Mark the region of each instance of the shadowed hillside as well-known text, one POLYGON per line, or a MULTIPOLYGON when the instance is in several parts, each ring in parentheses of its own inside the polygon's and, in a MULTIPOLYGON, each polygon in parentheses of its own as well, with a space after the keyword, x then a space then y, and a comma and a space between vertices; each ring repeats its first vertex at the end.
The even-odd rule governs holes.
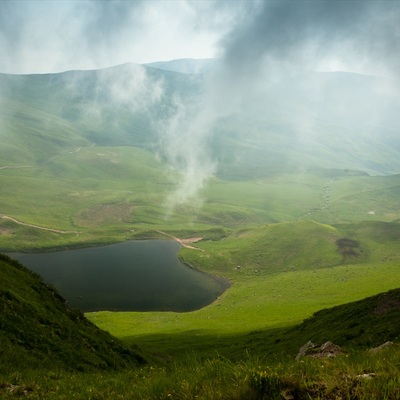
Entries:
POLYGON ((40 368, 45 369, 63 368, 73 370, 102 369, 115 369, 143 364, 144 360, 137 352, 130 349, 105 332, 99 329, 85 318, 80 311, 70 309, 65 301, 54 288, 48 286, 36 275, 17 262, 4 255, 0 255, 0 339, 1 343, 0 352, 1 363, 0 368, 2 373, 17 370, 40 368))
POLYGON ((329 340, 341 346, 345 346, 348 348, 369 348, 378 346, 388 341, 394 341, 398 342, 400 334, 398 323, 400 316, 400 289, 396 289, 355 302, 337 306, 333 308, 321 310, 292 330, 289 335, 298 342, 300 337, 321 344, 329 340))

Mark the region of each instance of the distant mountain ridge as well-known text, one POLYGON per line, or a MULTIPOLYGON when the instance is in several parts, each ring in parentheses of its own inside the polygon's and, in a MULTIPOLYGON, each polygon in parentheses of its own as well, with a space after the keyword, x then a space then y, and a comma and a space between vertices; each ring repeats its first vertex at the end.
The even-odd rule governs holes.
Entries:
MULTIPOLYGON (((73 71, 56 74, 32 75, 14 75, 0 74, 0 137, 2 145, 0 151, 1 165, 19 165, 36 161, 42 162, 60 153, 60 149, 76 148, 85 145, 134 146, 149 149, 167 162, 171 161, 163 146, 169 139, 165 133, 174 129, 176 160, 188 153, 179 147, 181 135, 191 127, 192 131, 203 136, 200 147, 193 157, 207 153, 216 166, 216 175, 225 179, 250 179, 286 171, 303 171, 314 168, 358 170, 370 174, 391 174, 400 172, 400 142, 398 138, 400 123, 400 99, 394 89, 396 83, 381 78, 345 73, 305 73, 289 76, 282 76, 270 82, 260 82, 260 88, 249 96, 237 99, 239 105, 228 114, 216 112, 206 127, 198 126, 200 120, 196 119, 205 102, 210 101, 205 90, 205 74, 214 67, 215 59, 198 60, 184 59, 145 65, 129 64, 94 71, 73 71)), ((225 98, 229 102, 229 93, 224 93, 225 98)))
POLYGON ((143 65, 150 67, 168 71, 177 72, 187 74, 200 74, 210 72, 215 66, 218 60, 214 59, 192 59, 189 58, 185 59, 179 59, 167 61, 161 61, 144 64, 143 65))

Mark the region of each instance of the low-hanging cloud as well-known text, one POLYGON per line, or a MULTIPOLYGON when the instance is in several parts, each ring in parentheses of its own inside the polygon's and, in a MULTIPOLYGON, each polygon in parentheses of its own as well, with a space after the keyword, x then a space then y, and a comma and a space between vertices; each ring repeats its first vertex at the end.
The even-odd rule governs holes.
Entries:
POLYGON ((170 206, 187 202, 199 201, 199 191, 216 171, 218 167, 218 160, 212 158, 210 148, 219 121, 224 118, 241 115, 262 120, 270 113, 281 113, 289 106, 291 111, 284 116, 285 128, 306 145, 312 144, 321 128, 316 122, 319 114, 326 119, 341 119, 338 123, 364 130, 373 131, 385 114, 373 100, 366 102, 363 93, 353 93, 345 104, 353 103, 354 107, 348 110, 340 106, 344 91, 332 91, 332 84, 321 79, 305 81, 303 87, 299 87, 296 79, 306 71, 330 70, 342 67, 354 72, 374 73, 395 76, 400 69, 400 24, 400 6, 392 2, 370 1, 311 1, 307 0, 291 1, 281 1, 250 2, 251 8, 244 12, 220 42, 220 62, 214 73, 209 76, 201 99, 196 106, 176 102, 176 111, 166 125, 162 143, 163 151, 171 165, 182 171, 182 179, 176 191, 169 196, 168 201, 170 206), (358 118, 369 111, 369 119, 363 121, 358 118), (325 90, 331 90, 328 100, 325 95, 325 90))
POLYGON ((181 99, 175 98, 173 104, 174 110, 171 116, 159 127, 161 136, 161 151, 163 155, 175 172, 179 174, 177 188, 169 194, 166 200, 166 205, 169 210, 173 210, 176 206, 190 202, 198 207, 201 203, 201 199, 199 196, 199 192, 204 186, 215 171, 215 161, 211 158, 207 141, 212 131, 215 118, 213 112, 206 107, 192 106, 183 103, 181 99))
POLYGON ((226 69, 239 76, 253 74, 270 63, 278 62, 282 65, 288 65, 292 67, 315 70, 322 66, 335 62, 354 71, 359 70, 397 74, 400 69, 400 3, 393 1, 360 1, 298 0, 264 1, 258 12, 228 34, 221 42, 226 69))
MULTIPOLYGON (((187 170, 182 185, 173 199, 177 201, 195 197, 197 190, 217 170, 217 160, 210 160, 209 144, 215 133, 215 126, 222 117, 239 115, 268 120, 268 114, 277 115, 287 110, 281 121, 285 123, 285 135, 292 135, 293 140, 303 146, 314 146, 316 142, 329 141, 321 128, 329 135, 342 126, 352 129, 355 135, 369 134, 370 140, 375 140, 378 133, 383 136, 382 121, 390 117, 386 122, 395 126, 397 122, 389 108, 379 103, 382 97, 370 98, 367 91, 353 82, 349 90, 360 89, 359 93, 346 92, 345 88, 336 89, 332 80, 311 78, 299 84, 298 79, 304 79, 305 71, 332 70, 342 69, 353 72, 381 75, 399 79, 400 58, 400 2, 307 0, 291 1, 282 0, 277 1, 252 2, 252 8, 239 19, 220 42, 221 58, 219 67, 208 81, 199 113, 200 117, 187 118, 190 113, 180 110, 179 115, 183 114, 186 118, 177 118, 168 136, 171 140, 172 160, 181 159, 187 170), (181 143, 173 139, 176 131, 184 132, 180 137, 181 143), (195 150, 191 150, 187 143, 192 143, 195 150), (195 179, 195 170, 200 178, 195 179)), ((389 102, 396 101, 395 86, 386 98, 389 102)), ((368 88, 378 92, 384 88, 372 86, 368 88)), ((345 137, 347 130, 335 134, 345 137)))
MULTIPOLYGON (((399 105, 400 51, 400 3, 391 1, 352 1, 308 0, 290 1, 282 0, 261 2, 255 12, 233 28, 221 41, 222 67, 218 78, 219 86, 223 91, 220 96, 237 99, 239 114, 248 104, 256 116, 255 108, 262 109, 266 116, 279 112, 287 112, 282 120, 285 124, 284 134, 297 138, 307 152, 307 146, 314 146, 316 142, 330 146, 328 135, 345 138, 347 130, 358 136, 375 135, 374 140, 399 126, 399 120, 389 106, 381 104, 382 92, 386 90, 385 103, 399 105), (339 89, 334 86, 333 75, 329 77, 305 75, 306 71, 335 71, 339 70, 381 76, 394 79, 390 82, 378 80, 368 82, 368 88, 351 79, 348 88, 341 83, 339 89), (385 125, 391 129, 382 129, 385 125)), ((342 150, 346 151, 344 140, 342 150)))
MULTIPOLYGON (((94 71, 73 71, 63 75, 63 82, 68 105, 74 109, 77 119, 89 119, 92 126, 101 125, 105 122, 113 127, 115 132, 110 131, 110 135, 119 131, 119 118, 115 116, 109 117, 117 111, 132 114, 139 114, 150 113, 152 107, 161 102, 164 95, 164 83, 162 79, 156 79, 149 75, 145 67, 141 65, 129 63, 121 66, 94 71)), ((135 125, 130 128, 135 129, 135 125)))
POLYGON ((221 34, 226 32, 232 19, 243 5, 241 1, 231 7, 216 1, 199 2, 195 0, 165 0, 161 1, 127 0, 109 0, 105 1, 91 0, 76 1, 72 0, 57 1, 29 0, 1 0, 0 5, 0 72, 11 73, 32 73, 55 72, 77 69, 97 69, 130 62, 140 63, 186 57, 201 58, 212 57, 216 41, 221 34))
MULTIPOLYGON (((76 68, 97 68, 131 61, 151 61, 155 54, 165 54, 160 50, 174 43, 176 52, 168 53, 188 57, 191 50, 201 47, 207 41, 209 50, 219 37, 219 66, 205 81, 203 94, 193 103, 177 95, 171 102, 169 110, 154 127, 159 133, 161 154, 182 176, 177 188, 167 199, 169 208, 187 202, 199 202, 199 191, 218 169, 218 160, 212 156, 210 145, 216 133, 219 121, 227 117, 245 115, 261 119, 271 111, 278 113, 286 106, 287 100, 297 96, 286 79, 293 76, 293 81, 305 71, 328 70, 340 70, 381 75, 399 79, 400 63, 400 3, 396 1, 378 1, 287 0, 222 2, 217 0, 202 2, 188 0, 172 1, 92 1, 77 2, 29 2, 7 1, 0 2, 0 71, 29 72, 63 70, 65 65, 72 65, 76 68), (44 17, 52 15, 51 23, 43 24, 44 17), (142 60, 145 52, 148 59, 142 60)), ((164 101, 165 89, 162 80, 150 78, 144 68, 134 67, 117 76, 105 71, 98 74, 98 95, 132 111, 151 109, 164 101)), ((319 131, 315 127, 315 114, 327 111, 318 105, 325 89, 319 80, 314 86, 304 87, 290 113, 285 114, 287 127, 303 135, 319 131)), ((103 104, 94 97, 86 105, 86 111, 96 113, 101 118, 103 104)), ((360 114, 376 105, 366 105, 362 95, 352 96, 360 114)), ((337 109, 340 102, 339 94, 332 93, 331 98, 327 105, 337 109)), ((382 118, 381 107, 375 107, 374 120, 379 122, 382 118)), ((335 115, 349 119, 347 111, 339 110, 335 115)), ((72 90, 77 91, 82 83, 78 82, 72 90)), ((397 87, 388 88, 392 96, 397 87)), ((303 83, 314 85, 312 80, 303 83)))

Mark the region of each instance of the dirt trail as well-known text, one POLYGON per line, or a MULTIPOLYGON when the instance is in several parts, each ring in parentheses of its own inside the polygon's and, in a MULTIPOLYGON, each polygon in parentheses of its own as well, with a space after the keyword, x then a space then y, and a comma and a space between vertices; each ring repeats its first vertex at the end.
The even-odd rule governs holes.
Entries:
POLYGON ((5 165, 7 166, 2 166, 1 165, 0 170, 3 169, 14 169, 27 168, 31 168, 34 166, 32 165, 17 165, 11 166, 5 165))
POLYGON ((78 147, 73 150, 68 152, 68 153, 59 154, 55 155, 47 160, 46 160, 39 164, 18 165, 8 165, 0 166, 0 170, 5 169, 12 169, 29 168, 38 167, 38 166, 50 163, 56 159, 65 155, 70 154, 78 153, 82 148, 93 148, 95 145, 95 143, 91 143, 90 146, 83 146, 78 147))
POLYGON ((27 223, 17 220, 15 218, 2 214, 0 214, 0 218, 9 220, 20 225, 26 226, 42 230, 44 230, 56 233, 66 234, 71 233, 78 234, 81 232, 75 231, 67 231, 50 228, 45 227, 27 223))
POLYGON ((204 250, 190 245, 190 243, 194 243, 199 241, 202 240, 202 237, 196 237, 184 239, 181 239, 174 236, 165 232, 157 230, 157 232, 166 236, 167 236, 181 244, 184 247, 190 249, 204 251, 204 250))

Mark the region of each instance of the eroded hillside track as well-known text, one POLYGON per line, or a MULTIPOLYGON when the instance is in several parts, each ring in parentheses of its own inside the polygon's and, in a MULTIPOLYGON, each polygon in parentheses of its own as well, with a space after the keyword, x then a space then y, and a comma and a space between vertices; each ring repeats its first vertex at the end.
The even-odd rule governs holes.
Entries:
POLYGON ((0 218, 3 219, 9 220, 17 224, 42 230, 63 234, 78 234, 82 233, 78 231, 72 231, 60 230, 52 228, 45 227, 37 225, 26 223, 18 220, 12 217, 2 214, 0 214, 0 218))

